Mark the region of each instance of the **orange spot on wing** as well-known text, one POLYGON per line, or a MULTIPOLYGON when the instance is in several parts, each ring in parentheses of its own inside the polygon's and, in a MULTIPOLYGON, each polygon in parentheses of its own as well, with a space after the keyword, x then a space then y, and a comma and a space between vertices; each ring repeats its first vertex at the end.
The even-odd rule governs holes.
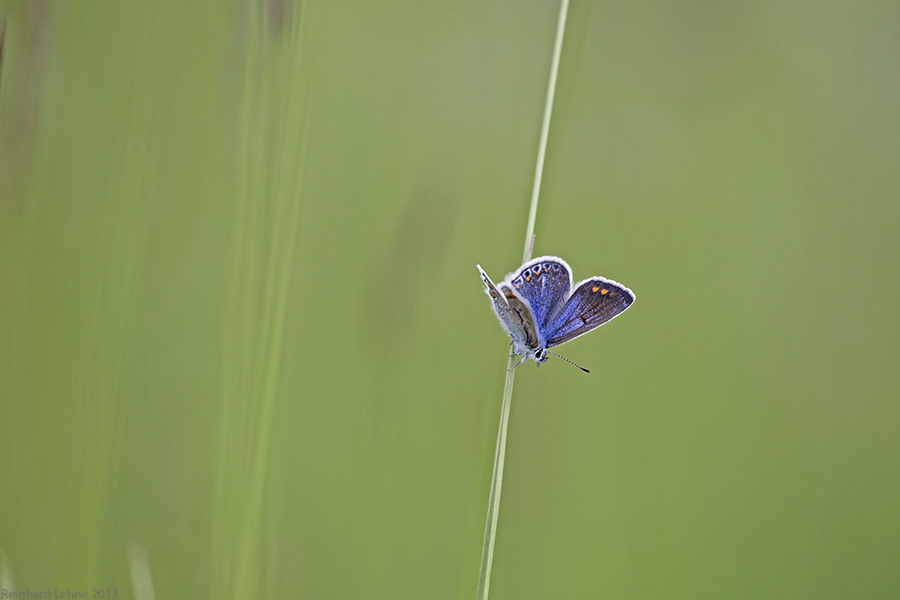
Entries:
POLYGON ((526 281, 530 281, 531 277, 530 275, 528 276, 526 276, 525 279, 526 281))

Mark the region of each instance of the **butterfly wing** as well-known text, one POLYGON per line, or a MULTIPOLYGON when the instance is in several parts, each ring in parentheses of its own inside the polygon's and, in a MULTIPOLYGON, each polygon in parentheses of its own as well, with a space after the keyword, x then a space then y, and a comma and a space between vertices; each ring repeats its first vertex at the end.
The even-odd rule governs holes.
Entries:
POLYGON ((527 262, 508 278, 508 283, 523 297, 527 300, 532 310, 536 327, 541 333, 546 332, 546 326, 550 317, 561 310, 569 297, 572 287, 572 278, 571 269, 565 261, 556 257, 545 256, 527 262))
POLYGON ((477 265, 486 286, 486 292, 491 297, 494 310, 501 324, 511 337, 517 352, 522 344, 533 350, 537 348, 538 340, 537 330, 531 306, 511 285, 504 281, 497 287, 485 272, 477 265))
POLYGON ((613 281, 600 277, 595 277, 579 283, 561 310, 553 316, 547 326, 547 348, 562 344, 586 333, 606 323, 626 310, 634 301, 635 297, 631 290, 613 281))
POLYGON ((518 353, 523 349, 521 345, 515 342, 521 341, 528 350, 535 351, 539 346, 539 342, 538 331, 535 322, 532 308, 526 299, 521 296, 508 284, 504 282, 500 284, 499 289, 504 295, 514 321, 520 329, 523 336, 521 340, 517 340, 514 335, 513 337, 515 352, 518 353))

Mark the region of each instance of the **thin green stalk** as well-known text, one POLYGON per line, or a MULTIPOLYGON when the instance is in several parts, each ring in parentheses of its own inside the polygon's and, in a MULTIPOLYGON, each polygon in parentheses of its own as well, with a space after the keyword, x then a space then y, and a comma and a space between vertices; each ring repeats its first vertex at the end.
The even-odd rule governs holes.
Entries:
MULTIPOLYGON (((488 600, 490 577, 497 530, 509 416, 515 372, 512 368, 516 357, 510 357, 502 403, 499 427, 486 522, 477 594, 477 600, 488 600)), ((541 130, 523 257, 523 263, 531 260, 536 215, 550 122, 568 7, 568 0, 561 0, 558 22, 541 130)))
POLYGON ((561 0, 558 22, 544 111, 535 172, 529 215, 525 239, 525 246, 523 254, 523 263, 531 259, 532 239, 534 232, 538 202, 550 123, 556 84, 568 7, 568 0, 561 0))

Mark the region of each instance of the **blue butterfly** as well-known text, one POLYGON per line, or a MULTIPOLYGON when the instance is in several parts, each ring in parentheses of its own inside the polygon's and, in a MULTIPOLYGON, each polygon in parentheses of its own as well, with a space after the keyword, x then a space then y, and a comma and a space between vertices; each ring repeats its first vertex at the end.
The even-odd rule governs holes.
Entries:
MULTIPOLYGON (((527 262, 496 286, 479 264, 477 267, 486 286, 486 292, 492 299, 493 309, 504 328, 511 337, 514 355, 523 357, 512 369, 531 358, 538 363, 546 362, 549 354, 571 361, 547 349, 572 340, 604 324, 622 313, 634 302, 635 296, 631 290, 613 281, 600 277, 585 279, 573 287, 572 272, 568 264, 558 257, 544 256, 527 262)), ((582 366, 574 365, 587 372, 582 366)))

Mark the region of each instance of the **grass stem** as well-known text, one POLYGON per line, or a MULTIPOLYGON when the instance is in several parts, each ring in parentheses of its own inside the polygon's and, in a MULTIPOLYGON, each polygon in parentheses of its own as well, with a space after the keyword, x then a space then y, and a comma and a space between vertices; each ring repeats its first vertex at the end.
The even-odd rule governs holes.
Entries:
MULTIPOLYGON (((500 420, 485 529, 481 563, 476 600, 488 600, 490 579, 495 544, 505 458, 508 425, 515 371, 512 367, 517 357, 510 357, 502 401, 500 420)), ((543 117, 528 221, 523 256, 523 263, 529 261, 532 256, 537 208, 549 129, 568 7, 568 0, 561 0, 559 16, 543 117)))

